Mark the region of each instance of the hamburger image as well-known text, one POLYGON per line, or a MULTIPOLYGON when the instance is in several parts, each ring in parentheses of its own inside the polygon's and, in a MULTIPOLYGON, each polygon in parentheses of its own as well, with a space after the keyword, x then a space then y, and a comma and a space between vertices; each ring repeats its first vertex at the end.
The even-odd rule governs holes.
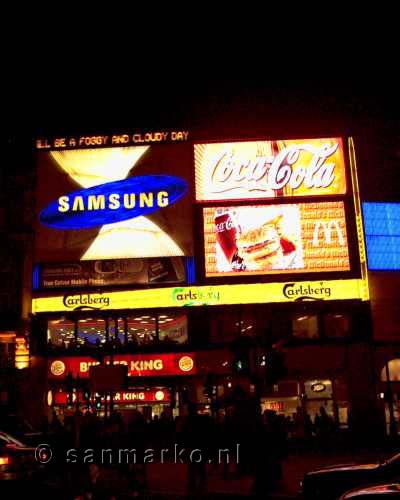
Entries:
POLYGON ((236 242, 239 256, 244 262, 247 269, 251 270, 266 269, 279 266, 283 256, 283 252, 280 240, 280 236, 277 227, 278 217, 261 225, 260 227, 241 232, 238 236, 236 242))
POLYGON ((242 224, 236 238, 236 243, 238 250, 238 256, 243 262, 245 269, 249 271, 262 271, 274 269, 283 269, 287 267, 288 263, 288 255, 294 255, 297 246, 284 234, 283 223, 283 214, 274 215, 274 217, 271 216, 262 222, 256 220, 257 216, 253 218, 251 226, 250 223, 245 230, 242 224))

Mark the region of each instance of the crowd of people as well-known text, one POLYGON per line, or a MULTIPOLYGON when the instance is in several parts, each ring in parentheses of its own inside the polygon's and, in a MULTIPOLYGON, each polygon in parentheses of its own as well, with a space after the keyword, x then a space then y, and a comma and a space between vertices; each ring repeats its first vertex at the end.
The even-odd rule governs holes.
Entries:
POLYGON ((282 476, 282 463, 291 452, 297 452, 316 447, 322 451, 327 450, 335 433, 334 422, 322 406, 313 421, 300 407, 291 419, 267 409, 262 415, 256 415, 252 406, 242 401, 240 405, 228 407, 225 411, 213 416, 198 413, 195 405, 189 405, 185 416, 172 417, 172 413, 167 411, 146 421, 141 411, 130 411, 128 421, 115 411, 106 419, 91 411, 77 411, 61 419, 54 411, 50 420, 43 418, 42 431, 47 437, 53 452, 52 462, 49 466, 73 475, 73 481, 67 480, 79 490, 100 484, 105 470, 114 470, 123 475, 128 489, 139 493, 146 490, 146 463, 176 461, 187 464, 187 484, 189 491, 205 491, 208 473, 220 474, 225 478, 235 475, 254 475, 255 491, 265 492, 276 488, 282 476), (118 450, 135 450, 128 456, 120 454, 118 450), (111 450, 104 455, 104 450, 111 450))

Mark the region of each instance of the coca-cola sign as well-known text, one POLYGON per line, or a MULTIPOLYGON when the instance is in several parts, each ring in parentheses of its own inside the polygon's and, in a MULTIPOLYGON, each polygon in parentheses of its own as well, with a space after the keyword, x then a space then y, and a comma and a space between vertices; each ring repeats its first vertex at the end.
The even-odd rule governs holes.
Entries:
POLYGON ((273 141, 257 141, 230 143, 195 144, 196 184, 196 201, 210 201, 242 199, 253 199, 281 197, 345 194, 346 188, 345 165, 342 140, 338 138, 324 139, 273 141))

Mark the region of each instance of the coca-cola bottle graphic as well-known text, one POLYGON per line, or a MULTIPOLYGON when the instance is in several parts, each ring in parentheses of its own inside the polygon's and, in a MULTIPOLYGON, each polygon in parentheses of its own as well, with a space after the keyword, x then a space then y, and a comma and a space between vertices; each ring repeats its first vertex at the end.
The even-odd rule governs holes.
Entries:
POLYGON ((217 208, 215 215, 215 228, 217 245, 219 245, 226 259, 227 263, 231 269, 234 269, 238 258, 237 253, 236 237, 237 229, 234 218, 234 214, 227 208, 217 208))

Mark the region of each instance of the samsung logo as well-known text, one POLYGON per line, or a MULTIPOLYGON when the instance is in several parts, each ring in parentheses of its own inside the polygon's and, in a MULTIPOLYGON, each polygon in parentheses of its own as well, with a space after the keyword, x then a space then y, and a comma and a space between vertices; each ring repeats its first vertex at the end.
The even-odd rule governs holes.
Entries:
POLYGON ((151 213, 159 209, 167 207, 176 202, 185 195, 188 189, 186 181, 178 177, 162 175, 153 175, 149 176, 134 177, 114 182, 103 184, 71 193, 60 197, 45 208, 40 215, 40 222, 53 228, 62 230, 90 228, 130 219, 151 213))
POLYGON ((119 193, 112 193, 107 196, 102 194, 85 196, 77 195, 71 199, 70 196, 63 196, 58 199, 58 211, 64 213, 69 211, 98 210, 117 210, 122 207, 126 209, 132 209, 138 206, 142 208, 146 207, 151 208, 155 207, 159 208, 168 206, 169 202, 168 197, 168 192, 164 191, 160 191, 156 193, 151 192, 138 194, 134 193, 124 194, 123 199, 119 193))

